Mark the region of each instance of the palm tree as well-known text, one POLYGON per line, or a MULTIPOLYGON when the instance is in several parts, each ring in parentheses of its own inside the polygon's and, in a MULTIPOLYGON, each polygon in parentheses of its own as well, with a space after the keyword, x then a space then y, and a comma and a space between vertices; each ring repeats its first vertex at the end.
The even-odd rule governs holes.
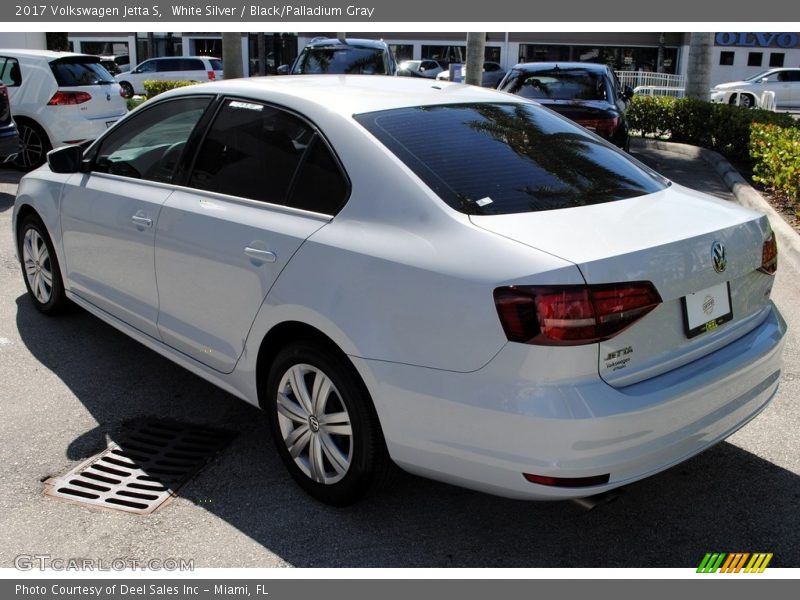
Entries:
POLYGON ((713 33, 705 33, 691 32, 687 72, 686 97, 709 101, 710 97, 710 79, 713 43, 713 33))

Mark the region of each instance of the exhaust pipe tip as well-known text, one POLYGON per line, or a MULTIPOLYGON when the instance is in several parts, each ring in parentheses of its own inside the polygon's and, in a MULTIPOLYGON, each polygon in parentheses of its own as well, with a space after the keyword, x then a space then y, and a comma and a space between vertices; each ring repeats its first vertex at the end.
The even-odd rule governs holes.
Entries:
POLYGON ((590 496, 582 498, 575 498, 570 501, 588 512, 596 508, 597 506, 614 502, 620 495, 624 491, 620 488, 618 488, 613 490, 590 496))

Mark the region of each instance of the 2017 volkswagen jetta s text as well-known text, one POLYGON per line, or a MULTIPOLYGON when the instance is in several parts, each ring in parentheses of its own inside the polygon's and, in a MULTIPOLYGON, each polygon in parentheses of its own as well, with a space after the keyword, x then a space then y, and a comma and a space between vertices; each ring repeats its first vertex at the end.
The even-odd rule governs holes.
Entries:
POLYGON ((362 76, 299 76, 209 83, 164 93, 132 112, 85 150, 69 146, 50 152, 47 165, 22 179, 13 213, 14 236, 30 299, 42 313, 55 314, 72 302, 225 390, 268 411, 274 442, 291 475, 307 492, 327 503, 347 505, 379 485, 394 465, 424 476, 512 498, 558 499, 588 496, 649 476, 693 456, 736 431, 766 407, 779 383, 785 323, 769 298, 778 261, 776 242, 765 216, 669 182, 592 133, 524 98, 458 84, 362 76))

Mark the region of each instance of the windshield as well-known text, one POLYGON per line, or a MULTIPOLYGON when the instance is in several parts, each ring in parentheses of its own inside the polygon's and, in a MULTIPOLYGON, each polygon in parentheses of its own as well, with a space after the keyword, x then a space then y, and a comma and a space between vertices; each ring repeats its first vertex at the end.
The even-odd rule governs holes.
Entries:
POLYGON ((775 73, 775 71, 765 71, 751 77, 743 80, 744 81, 757 81, 764 78, 769 76, 775 73))
POLYGON ((667 181, 601 139, 570 121, 532 103, 506 104, 485 103, 402 108, 356 115, 355 119, 390 150, 452 208, 468 214, 489 215, 540 211, 603 203, 653 193, 666 187, 667 181))
POLYGON ((68 59, 61 59, 50 63, 51 69, 59 87, 71 87, 114 83, 114 79, 106 69, 100 64, 99 59, 95 60, 80 58, 70 58, 68 59))
POLYGON ((508 82, 503 86, 503 90, 528 98, 539 99, 564 100, 607 100, 608 92, 605 78, 599 73, 581 69, 551 69, 553 70, 531 72, 522 70, 514 70, 509 77, 508 82))
POLYGON ((318 48, 306 48, 299 58, 293 70, 293 74, 386 74, 383 58, 383 51, 379 49, 370 49, 351 47, 320 47, 318 48))

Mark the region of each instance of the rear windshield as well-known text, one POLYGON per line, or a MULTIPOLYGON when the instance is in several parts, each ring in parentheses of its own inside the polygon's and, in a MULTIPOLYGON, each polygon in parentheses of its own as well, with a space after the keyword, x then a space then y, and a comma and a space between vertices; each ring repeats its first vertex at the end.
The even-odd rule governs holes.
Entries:
POLYGON ((535 104, 470 104, 404 108, 356 115, 355 119, 386 146, 451 207, 468 214, 489 215, 541 211, 596 204, 649 194, 665 188, 667 181, 593 134, 565 119, 535 104))
POLYGON ((80 58, 70 58, 57 60, 50 63, 51 69, 59 87, 67 87, 82 86, 114 83, 114 79, 104 67, 100 64, 99 59, 95 60, 80 58))
POLYGON ((538 99, 565 100, 607 100, 608 94, 606 78, 599 73, 581 69, 555 69, 546 71, 527 72, 523 70, 513 70, 507 82, 503 87, 503 91, 507 91, 527 98, 538 99))
POLYGON ((369 49, 350 47, 321 47, 319 48, 308 48, 303 51, 293 71, 294 74, 386 74, 383 58, 383 51, 379 49, 369 49))

